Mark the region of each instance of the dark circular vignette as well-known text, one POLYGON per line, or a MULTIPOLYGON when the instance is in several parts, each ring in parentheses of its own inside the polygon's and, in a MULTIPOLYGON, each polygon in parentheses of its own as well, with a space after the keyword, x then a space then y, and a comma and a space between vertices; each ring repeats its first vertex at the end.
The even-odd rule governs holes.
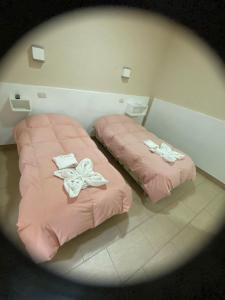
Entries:
POLYGON ((1 38, 0 57, 25 33, 50 18, 60 14, 68 12, 74 9, 93 7, 102 5, 113 6, 118 5, 128 7, 132 7, 150 10, 173 19, 182 24, 187 26, 202 38, 206 40, 222 58, 225 62, 225 45, 223 41, 225 40, 224 20, 225 2, 222 0, 162 0, 35 0, 25 0, 21 1, 13 0, 0 0, 0 34, 1 38))
MULTIPOLYGON (((15 246, 2 234, 0 234, 0 299, 58 300, 77 299, 137 299, 191 299, 206 298, 219 300, 225 298, 225 286, 224 282, 225 274, 225 225, 216 237, 204 248, 202 252, 181 268, 156 280, 125 287, 89 286, 79 283, 66 280, 39 267, 17 250, 15 246)), ((91 7, 99 5, 122 5, 128 7, 142 8, 168 17, 188 27, 207 42, 217 53, 225 63, 225 4, 223 0, 218 1, 204 0, 134 0, 109 1, 83 0, 41 0, 37 1, 27 0, 20 1, 16 0, 0 0, 0 36, 1 40, 0 55, 3 56, 6 52, 21 36, 34 27, 54 16, 79 8, 91 7)))

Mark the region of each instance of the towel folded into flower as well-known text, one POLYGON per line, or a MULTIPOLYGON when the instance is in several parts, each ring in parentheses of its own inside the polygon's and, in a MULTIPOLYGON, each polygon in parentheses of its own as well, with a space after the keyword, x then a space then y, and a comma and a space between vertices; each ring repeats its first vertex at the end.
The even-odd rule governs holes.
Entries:
POLYGON ((78 196, 81 190, 88 187, 88 186, 92 186, 96 187, 104 185, 109 182, 99 173, 94 171, 93 169, 93 165, 92 161, 88 158, 84 158, 86 159, 81 160, 77 166, 76 168, 69 168, 58 170, 54 172, 54 175, 64 180, 64 187, 70 198, 73 198, 78 196))
POLYGON ((180 153, 173 150, 172 150, 170 146, 162 142, 160 146, 155 143, 151 140, 145 140, 144 143, 149 148, 151 152, 153 152, 157 154, 165 160, 169 162, 174 162, 177 160, 183 159, 185 156, 185 155, 180 153))

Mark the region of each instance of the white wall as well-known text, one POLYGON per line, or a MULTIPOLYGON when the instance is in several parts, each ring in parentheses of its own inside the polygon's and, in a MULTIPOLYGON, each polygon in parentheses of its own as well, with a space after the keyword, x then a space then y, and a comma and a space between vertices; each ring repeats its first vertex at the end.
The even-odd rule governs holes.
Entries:
POLYGON ((145 126, 147 129, 174 146, 188 154, 192 158, 196 165, 206 172, 213 176, 225 184, 225 121, 192 110, 187 108, 154 98, 150 111, 146 120, 145 126))
POLYGON ((51 87, 43 86, 8 83, 0 83, 0 145, 14 143, 12 135, 12 130, 18 122, 30 114, 49 113, 60 113, 71 116, 78 120, 89 133, 92 131, 92 126, 94 122, 98 117, 109 114, 123 114, 125 111, 127 101, 137 101, 143 103, 148 103, 148 97, 122 94, 98 92, 72 89, 51 87), (16 112, 12 111, 10 107, 9 100, 10 94, 21 93, 21 98, 30 99, 31 101, 32 109, 32 113, 16 112), (47 98, 40 99, 36 94, 40 92, 46 92, 47 98))

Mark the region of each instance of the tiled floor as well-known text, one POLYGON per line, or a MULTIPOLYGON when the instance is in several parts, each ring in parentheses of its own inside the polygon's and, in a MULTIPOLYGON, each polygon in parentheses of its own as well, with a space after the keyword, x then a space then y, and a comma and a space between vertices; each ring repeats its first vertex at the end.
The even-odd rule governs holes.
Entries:
MULTIPOLYGON (((199 250, 212 238, 219 228, 221 223, 225 218, 225 193, 224 189, 206 176, 202 172, 198 172, 196 181, 187 183, 174 190, 173 194, 154 205, 150 203, 149 199, 145 196, 140 188, 126 172, 109 156, 109 159, 125 177, 133 190, 133 205, 128 214, 113 217, 95 229, 90 230, 62 246, 55 258, 44 265, 48 268, 57 272, 69 278, 97 283, 131 284, 141 279, 146 279, 163 273, 177 267, 199 250)), ((18 186, 19 179, 18 158, 15 147, 0 150, 0 218, 3 230, 13 241, 23 249, 16 232, 16 223, 18 212, 18 205, 20 197, 18 186)))

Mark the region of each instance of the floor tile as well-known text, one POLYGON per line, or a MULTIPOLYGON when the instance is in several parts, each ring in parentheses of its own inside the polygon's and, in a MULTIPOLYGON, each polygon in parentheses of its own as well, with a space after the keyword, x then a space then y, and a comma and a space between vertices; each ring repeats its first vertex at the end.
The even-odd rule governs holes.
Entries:
POLYGON ((6 206, 10 209, 11 207, 19 204, 21 197, 19 190, 19 187, 14 185, 10 187, 12 188, 0 188, 0 207, 2 206, 6 206))
POLYGON ((20 200, 20 196, 19 192, 16 187, 15 188, 7 189, 9 188, 4 188, 0 189, 0 224, 1 228, 7 237, 13 242, 18 243, 19 246, 21 246, 17 232, 17 225, 16 227, 18 216, 18 208, 20 200))
POLYGON ((179 228, 181 229, 188 223, 196 216, 196 212, 195 212, 185 205, 180 201, 176 203, 173 203, 163 210, 162 209, 161 213, 167 215, 170 219, 174 221, 179 228))
POLYGON ((196 187, 195 180, 194 181, 190 180, 186 182, 185 182, 177 187, 172 191, 172 194, 176 195, 176 199, 179 199, 179 201, 181 196, 182 198, 185 194, 185 196, 189 196, 193 195, 196 191, 196 187))
POLYGON ((196 178, 194 182, 196 186, 202 183, 207 180, 207 179, 202 173, 197 170, 196 174, 196 178))
POLYGON ((168 243, 143 267, 144 271, 146 275, 146 278, 153 278, 171 271, 172 270, 180 266, 181 257, 180 259, 179 256, 179 252, 176 247, 176 246, 171 243, 168 243))
POLYGON ((211 188, 213 191, 214 189, 214 194, 218 194, 222 192, 225 192, 225 187, 223 186, 222 185, 222 184, 217 183, 213 180, 209 180, 209 179, 203 184, 206 184, 209 190, 211 188))
POLYGON ((130 232, 126 236, 115 242, 112 245, 108 247, 108 251, 113 262, 118 272, 120 277, 123 281, 127 279, 135 272, 145 264, 148 259, 154 254, 154 250, 150 242, 149 242, 138 228, 137 228, 130 232))
POLYGON ((209 243, 212 238, 212 235, 201 230, 200 230, 192 225, 193 224, 188 224, 183 230, 170 241, 176 248, 179 252, 183 259, 185 261, 193 256, 203 249, 203 247, 209 243))
POLYGON ((80 237, 76 238, 75 238, 70 241, 66 243, 61 247, 59 248, 58 252, 54 258, 49 262, 44 263, 43 266, 57 273, 63 274, 83 262, 83 259, 82 254, 79 248, 79 245, 77 239, 80 237))
POLYGON ((225 222, 225 191, 219 194, 209 202, 209 203, 206 207, 207 212, 213 217, 217 219, 219 223, 220 222, 225 222))
POLYGON ((18 157, 17 150, 16 146, 11 148, 5 149, 1 148, 0 151, 0 169, 1 167, 2 166, 7 165, 8 162, 14 162, 16 159, 18 162, 18 157))
POLYGON ((0 188, 4 188, 18 185, 20 175, 18 167, 18 157, 17 153, 14 149, 6 151, 0 151, 1 154, 0 159, 0 188))
POLYGON ((124 282, 123 283, 123 284, 128 285, 138 284, 139 283, 147 279, 146 273, 145 272, 143 268, 140 269, 133 274, 129 279, 124 282))
POLYGON ((166 197, 155 203, 151 202, 151 200, 146 196, 143 200, 143 205, 154 214, 160 212, 167 207, 172 203, 177 202, 177 197, 173 192, 170 196, 166 197))
POLYGON ((152 217, 154 214, 151 210, 147 209, 143 204, 141 200, 137 195, 137 193, 133 192, 133 201, 132 206, 128 213, 117 217, 117 225, 122 235, 126 234, 128 232, 136 227, 142 223, 150 217, 152 217))
POLYGON ((106 249, 104 249, 93 257, 86 261, 82 264, 75 268, 74 268, 64 275, 68 278, 73 279, 91 284, 118 284, 119 282, 119 278, 117 273, 113 265, 109 255, 106 249))
POLYGON ((215 184, 211 184, 211 183, 207 181, 199 185, 196 189, 195 193, 191 195, 187 195, 183 194, 181 197, 181 201, 188 207, 197 213, 201 211, 204 207, 205 208, 210 201, 214 197, 219 193, 220 193, 220 189, 215 184))
POLYGON ((211 216, 205 208, 203 211, 201 211, 199 215, 198 215, 192 220, 191 225, 192 225, 197 229, 198 229, 207 233, 215 234, 218 232, 220 224, 219 220, 215 219, 212 215, 211 216))
POLYGON ((16 167, 15 170, 10 171, 5 169, 0 169, 0 188, 6 188, 10 189, 13 186, 18 186, 19 182, 19 177, 20 177, 19 173, 16 172, 16 167))
POLYGON ((77 243, 79 244, 79 248, 82 254, 84 260, 86 260, 111 244, 115 241, 119 239, 121 234, 118 228, 115 224, 116 223, 115 216, 95 228, 92 229, 87 231, 80 235, 78 240, 77 243))
POLYGON ((178 202, 181 202, 182 200, 183 195, 189 196, 194 194, 196 189, 196 188, 193 182, 191 181, 187 181, 189 182, 186 182, 180 186, 174 189, 171 193, 171 195, 166 197, 155 203, 153 203, 146 198, 144 202, 144 205, 150 210, 155 213, 160 212, 165 209, 169 206, 178 202))
POLYGON ((180 229, 176 222, 172 221, 174 220, 168 216, 163 214, 164 213, 160 213, 151 218, 141 225, 140 226, 139 228, 146 237, 151 243, 151 244, 155 251, 157 251, 169 241, 174 235, 178 233, 180 229))

